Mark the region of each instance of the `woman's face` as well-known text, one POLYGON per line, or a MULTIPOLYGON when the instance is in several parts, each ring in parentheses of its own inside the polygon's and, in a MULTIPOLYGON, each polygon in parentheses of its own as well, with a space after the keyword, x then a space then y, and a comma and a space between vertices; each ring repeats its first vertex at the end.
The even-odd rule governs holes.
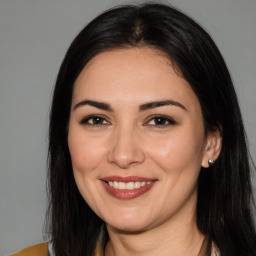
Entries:
POLYGON ((96 56, 88 63, 75 82, 69 124, 68 143, 72 161, 74 175, 79 191, 92 210, 111 227, 119 230, 130 231, 141 231, 153 228, 167 222, 178 221, 185 221, 194 217, 197 194, 197 182, 201 165, 206 166, 210 155, 207 149, 208 139, 205 135, 201 109, 198 99, 187 82, 174 70, 168 59, 154 50, 147 48, 131 48, 104 52, 96 56))

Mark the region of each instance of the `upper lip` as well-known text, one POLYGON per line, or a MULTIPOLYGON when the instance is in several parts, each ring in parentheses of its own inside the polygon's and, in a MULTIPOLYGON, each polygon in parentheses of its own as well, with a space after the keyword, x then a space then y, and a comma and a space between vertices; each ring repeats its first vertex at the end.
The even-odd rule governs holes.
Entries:
POLYGON ((106 181, 115 181, 127 183, 128 182, 139 182, 137 181, 141 182, 145 181, 147 182, 152 181, 156 181, 156 179, 143 177, 135 176, 122 177, 120 176, 106 176, 108 177, 104 177, 99 180, 106 181))

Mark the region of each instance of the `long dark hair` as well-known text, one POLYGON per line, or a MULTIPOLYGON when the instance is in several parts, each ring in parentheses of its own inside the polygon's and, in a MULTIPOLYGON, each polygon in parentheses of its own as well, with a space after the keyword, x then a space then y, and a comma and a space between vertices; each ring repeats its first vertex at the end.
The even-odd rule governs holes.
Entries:
MULTIPOLYGON (((49 209, 48 213, 51 238, 57 256, 73 256, 92 255, 100 232, 104 223, 91 210, 80 194, 74 180, 67 140, 68 126, 73 86, 76 79, 88 61, 101 52, 116 48, 120 49, 132 47, 150 47, 164 53, 176 66, 191 86, 198 98, 202 109, 206 133, 217 129, 221 132, 222 140, 222 150, 214 166, 207 169, 201 168, 198 184, 198 199, 196 213, 198 229, 208 237, 209 247, 213 242, 219 249, 221 256, 242 255, 251 256, 256 255, 256 235, 250 207, 252 203, 252 191, 250 177, 250 167, 245 135, 242 119, 235 92, 228 70, 220 53, 210 36, 193 20, 174 8, 160 4, 144 4, 123 6, 112 9, 98 16, 83 29, 73 41, 62 63, 57 79, 53 96, 49 133, 49 209)), ((105 243, 108 238, 106 229, 102 228, 105 235, 105 243)))

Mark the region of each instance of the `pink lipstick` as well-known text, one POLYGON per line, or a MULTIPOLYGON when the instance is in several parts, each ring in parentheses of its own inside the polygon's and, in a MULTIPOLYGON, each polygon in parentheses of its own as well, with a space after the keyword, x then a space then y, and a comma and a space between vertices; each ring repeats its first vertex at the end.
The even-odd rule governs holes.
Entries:
POLYGON ((150 190, 152 188, 156 181, 155 179, 151 179, 142 177, 132 176, 128 177, 112 176, 108 176, 110 177, 105 177, 101 179, 101 181, 104 187, 109 194, 119 199, 127 200, 136 198, 150 190))

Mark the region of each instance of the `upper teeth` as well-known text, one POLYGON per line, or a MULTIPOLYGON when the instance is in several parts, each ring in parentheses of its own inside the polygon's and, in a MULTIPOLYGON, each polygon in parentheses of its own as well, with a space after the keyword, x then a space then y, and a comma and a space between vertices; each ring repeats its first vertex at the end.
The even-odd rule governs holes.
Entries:
POLYGON ((144 181, 140 182, 139 181, 133 182, 123 183, 125 182, 112 181, 110 181, 108 182, 109 186, 113 187, 117 189, 129 189, 127 190, 137 189, 143 186, 148 185, 152 183, 152 181, 147 181, 149 182, 144 181))

